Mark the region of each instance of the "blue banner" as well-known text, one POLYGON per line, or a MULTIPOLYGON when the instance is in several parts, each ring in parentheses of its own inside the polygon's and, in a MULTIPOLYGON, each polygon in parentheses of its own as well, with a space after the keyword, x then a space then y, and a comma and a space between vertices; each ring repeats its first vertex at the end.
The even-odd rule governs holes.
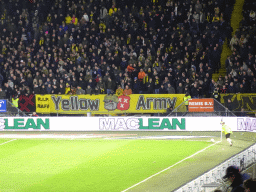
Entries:
POLYGON ((5 100, 0 100, 0 112, 7 112, 7 101, 5 100))

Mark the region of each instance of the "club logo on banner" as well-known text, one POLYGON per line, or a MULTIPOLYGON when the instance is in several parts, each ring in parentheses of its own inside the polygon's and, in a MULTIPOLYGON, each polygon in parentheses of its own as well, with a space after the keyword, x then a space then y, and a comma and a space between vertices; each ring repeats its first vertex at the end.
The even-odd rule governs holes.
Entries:
POLYGON ((0 100, 0 112, 6 112, 7 110, 7 104, 6 100, 0 100))
POLYGON ((36 108, 35 105, 35 95, 33 94, 29 95, 20 95, 19 98, 19 106, 21 111, 32 112, 34 112, 36 108))
POLYGON ((189 100, 188 111, 191 112, 214 112, 214 100, 212 99, 191 99, 189 100))
POLYGON ((130 97, 128 96, 119 96, 118 99, 119 103, 118 101, 117 109, 122 110, 128 110, 130 106, 130 97))

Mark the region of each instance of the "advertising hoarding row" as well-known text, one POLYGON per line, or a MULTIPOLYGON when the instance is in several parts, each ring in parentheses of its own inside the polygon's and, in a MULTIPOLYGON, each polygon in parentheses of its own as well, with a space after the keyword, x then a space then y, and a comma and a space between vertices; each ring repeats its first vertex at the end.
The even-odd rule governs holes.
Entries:
MULTIPOLYGON (((220 122, 222 117, 211 117, 207 118, 197 117, 129 117, 55 117, 41 118, 35 117, 33 118, 11 117, 9 118, 0 118, 0 130, 3 131, 13 130, 16 131, 22 130, 23 131, 60 131, 220 131, 221 127, 220 122)), ((227 117, 222 119, 231 127, 233 131, 237 131, 256 132, 256 118, 231 117, 227 117)))

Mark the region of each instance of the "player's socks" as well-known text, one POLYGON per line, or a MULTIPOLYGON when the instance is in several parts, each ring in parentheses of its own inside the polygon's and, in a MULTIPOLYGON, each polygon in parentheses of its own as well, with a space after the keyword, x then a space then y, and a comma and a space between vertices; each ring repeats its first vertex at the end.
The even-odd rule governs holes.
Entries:
POLYGON ((227 140, 229 143, 231 147, 233 144, 231 139, 229 138, 227 140))

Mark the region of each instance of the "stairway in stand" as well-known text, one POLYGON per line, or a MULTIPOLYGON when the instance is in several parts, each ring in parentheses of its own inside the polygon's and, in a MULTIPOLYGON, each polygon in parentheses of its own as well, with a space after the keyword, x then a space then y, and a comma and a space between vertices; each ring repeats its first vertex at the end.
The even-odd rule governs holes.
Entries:
MULTIPOLYGON (((233 31, 232 36, 234 35, 236 30, 239 28, 241 20, 242 20, 243 16, 243 10, 244 0, 236 0, 235 4, 234 5, 231 17, 231 21, 230 21, 233 31)), ((229 46, 228 45, 227 39, 225 39, 225 40, 222 47, 221 59, 220 57, 221 66, 218 73, 214 73, 212 76, 212 78, 216 81, 217 81, 219 76, 221 75, 223 78, 226 74, 227 75, 225 64, 225 62, 228 56, 232 54, 232 52, 229 46)))

